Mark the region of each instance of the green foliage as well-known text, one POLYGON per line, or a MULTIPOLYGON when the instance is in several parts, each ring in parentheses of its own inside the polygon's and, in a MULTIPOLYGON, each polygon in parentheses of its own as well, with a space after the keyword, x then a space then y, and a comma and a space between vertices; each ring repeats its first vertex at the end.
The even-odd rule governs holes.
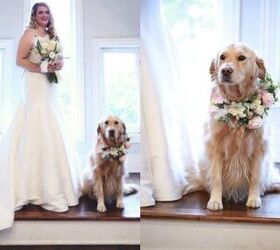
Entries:
POLYGON ((137 83, 137 70, 134 63, 123 63, 117 64, 113 63, 111 64, 107 65, 105 77, 105 113, 110 114, 114 114, 118 116, 127 123, 139 125, 140 110, 139 97, 139 93, 137 83), (109 69, 109 65, 112 67, 109 69))

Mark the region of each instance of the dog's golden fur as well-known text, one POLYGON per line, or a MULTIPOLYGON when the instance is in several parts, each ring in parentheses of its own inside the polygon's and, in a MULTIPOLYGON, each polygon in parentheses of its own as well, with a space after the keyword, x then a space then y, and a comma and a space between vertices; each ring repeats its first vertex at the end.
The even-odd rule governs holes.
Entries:
MULTIPOLYGON (((187 192, 202 188, 210 191, 210 199, 206 207, 211 210, 223 210, 222 197, 236 201, 240 201, 247 198, 246 207, 256 208, 261 206, 261 201, 260 196, 266 191, 275 189, 279 191, 279 181, 278 176, 273 166, 269 153, 269 141, 264 126, 257 129, 249 129, 244 126, 238 126, 237 121, 232 118, 229 123, 217 122, 214 118, 214 114, 210 114, 209 120, 206 126, 205 141, 205 152, 199 163, 199 181, 188 188, 187 192)), ((263 61, 253 51, 243 44, 232 44, 220 52, 217 57, 212 62, 210 68, 211 77, 215 85, 211 93, 217 93, 228 100, 237 102, 251 97, 258 89, 258 85, 257 78, 263 79, 266 73, 263 61), (223 77, 222 70, 226 67, 230 68, 230 76, 223 77), (245 57, 245 60, 238 60, 241 55, 245 57), (222 60, 219 58, 223 55, 222 60)))
POLYGON ((105 201, 115 199, 117 208, 124 208, 123 199, 123 188, 124 166, 124 162, 120 160, 106 160, 102 157, 102 153, 99 152, 98 149, 100 145, 104 145, 108 147, 113 146, 119 145, 125 143, 126 138, 126 129, 125 125, 121 120, 121 119, 115 116, 108 116, 99 123, 97 131, 98 135, 95 147, 90 154, 90 165, 85 174, 84 183, 83 193, 91 198, 97 198, 97 210, 100 212, 105 212, 106 210, 105 201))

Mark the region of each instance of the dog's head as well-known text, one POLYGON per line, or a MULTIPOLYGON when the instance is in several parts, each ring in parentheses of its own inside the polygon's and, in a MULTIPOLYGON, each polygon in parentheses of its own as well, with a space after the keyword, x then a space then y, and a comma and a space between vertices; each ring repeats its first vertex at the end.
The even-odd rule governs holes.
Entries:
POLYGON ((248 79, 256 79, 258 76, 260 79, 264 79, 266 72, 263 60, 257 56, 255 52, 251 49, 245 45, 239 43, 237 44, 232 44, 220 51, 216 58, 212 60, 210 68, 210 72, 212 80, 216 80, 219 84, 226 85, 241 85, 248 79))
POLYGON ((126 127, 124 123, 119 117, 110 115, 101 120, 98 125, 97 131, 98 135, 101 135, 109 141, 114 142, 121 142, 124 140, 126 133, 126 127))

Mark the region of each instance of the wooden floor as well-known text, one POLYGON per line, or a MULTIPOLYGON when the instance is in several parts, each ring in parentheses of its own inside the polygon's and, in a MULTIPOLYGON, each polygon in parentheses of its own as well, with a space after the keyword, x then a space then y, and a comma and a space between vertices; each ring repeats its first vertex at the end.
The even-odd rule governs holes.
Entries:
POLYGON ((213 212, 206 209, 207 203, 209 198, 209 194, 205 192, 196 192, 185 196, 181 200, 173 202, 157 202, 155 207, 141 208, 141 218, 150 219, 172 219, 195 220, 222 221, 254 222, 257 223, 273 223, 280 224, 280 194, 276 193, 266 194, 262 199, 262 207, 257 209, 250 209, 245 206, 245 203, 236 204, 228 202, 224 202, 224 211, 213 212))
MULTIPOLYGON (((140 204, 139 191, 135 194, 124 197, 124 210, 117 209, 112 205, 107 204, 107 213, 98 213, 96 209, 97 205, 96 200, 92 200, 87 198, 81 198, 79 205, 75 207, 71 207, 68 212, 63 213, 59 213, 47 211, 40 207, 39 206, 31 205, 26 206, 15 214, 15 219, 18 220, 115 220, 119 221, 134 220, 140 220, 140 204)), ((130 176, 127 182, 139 184, 139 175, 135 174, 130 176)))

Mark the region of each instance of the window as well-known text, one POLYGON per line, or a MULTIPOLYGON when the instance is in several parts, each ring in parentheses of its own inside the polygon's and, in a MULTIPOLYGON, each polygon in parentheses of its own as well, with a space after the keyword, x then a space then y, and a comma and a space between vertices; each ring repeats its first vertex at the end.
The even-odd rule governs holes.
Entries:
POLYGON ((110 114, 114 114, 120 117, 126 124, 128 133, 131 138, 133 146, 129 153, 127 161, 127 167, 130 172, 139 172, 140 168, 140 115, 140 92, 139 88, 140 78, 139 71, 140 73, 139 52, 139 40, 136 38, 124 38, 120 39, 93 39, 93 65, 94 101, 93 124, 96 125, 103 116, 110 114))
POLYGON ((12 80, 12 67, 14 62, 13 55, 14 55, 13 50, 13 45, 12 40, 6 39, 0 39, 0 139, 3 134, 4 130, 6 129, 9 124, 10 119, 11 120, 13 100, 12 87, 13 87, 12 80))
POLYGON ((120 117, 126 122, 128 133, 139 136, 140 132, 140 112, 139 95, 138 86, 139 76, 138 67, 139 57, 137 48, 128 48, 116 49, 106 48, 102 49, 103 65, 104 91, 104 114, 115 114, 120 117))
POLYGON ((139 142, 140 126, 140 112, 139 69, 139 43, 137 39, 94 39, 93 43, 94 51, 94 72, 96 72, 94 81, 95 91, 95 115, 94 119, 96 125, 100 118, 107 114, 114 114, 119 116, 124 120, 128 127, 128 131, 133 138, 134 142, 139 142))
MULTIPOLYGON (((83 92, 82 65, 81 50, 83 49, 78 46, 83 43, 81 41, 81 34, 77 35, 77 24, 78 22, 77 17, 79 17, 77 10, 80 10, 77 1, 69 0, 62 0, 58 1, 54 0, 47 0, 45 1, 50 7, 55 21, 55 25, 63 47, 64 61, 64 66, 61 72, 61 77, 59 97, 59 102, 67 124, 69 124, 71 133, 76 142, 82 142, 85 140, 84 121, 84 115, 83 92)), ((30 7, 27 14, 29 15, 31 7, 35 3, 41 1, 35 0, 30 0, 30 7)), ((27 11, 27 6, 25 8, 27 11)), ((81 27, 79 31, 80 33, 81 27)))
MULTIPOLYGON (((209 71, 209 67, 212 59, 216 54, 222 45, 221 32, 222 28, 222 22, 220 22, 220 1, 212 0, 190 1, 178 0, 180 1, 164 0, 162 2, 162 14, 170 30, 170 32, 179 51, 181 66, 186 75, 184 78, 189 80, 183 87, 189 101, 196 107, 196 111, 191 113, 192 129, 191 134, 196 135, 192 138, 202 138, 203 129, 202 125, 206 119, 204 114, 208 108, 208 102, 211 88, 209 71)), ((202 141, 197 139, 193 145, 195 151, 199 151, 201 148, 202 141)))

